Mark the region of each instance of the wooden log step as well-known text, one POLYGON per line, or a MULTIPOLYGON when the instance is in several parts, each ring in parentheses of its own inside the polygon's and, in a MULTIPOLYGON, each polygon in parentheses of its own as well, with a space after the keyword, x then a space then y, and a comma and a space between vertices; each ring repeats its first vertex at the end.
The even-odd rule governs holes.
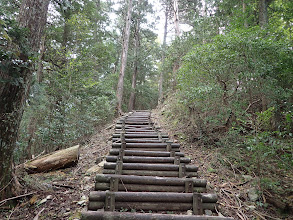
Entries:
POLYGON ((116 129, 115 132, 115 133, 119 133, 123 132, 128 133, 143 133, 141 132, 146 133, 157 133, 155 130, 151 129, 123 129, 125 130, 120 129, 116 129))
MULTIPOLYGON (((187 165, 183 164, 179 165, 171 164, 149 164, 131 163, 122 163, 122 169, 125 170, 141 170, 160 171, 179 171, 180 167, 180 166, 184 166, 185 171, 188 172, 196 172, 198 171, 198 167, 194 165, 187 165)), ((104 165, 104 170, 107 169, 116 169, 116 167, 117 163, 107 163, 107 161, 104 165)))
POLYGON ((130 116, 129 114, 127 118, 150 118, 150 114, 131 114, 130 116))
MULTIPOLYGON (((137 125, 125 125, 124 128, 127 129, 133 129, 137 128, 146 129, 154 129, 152 126, 146 125, 141 126, 137 125)), ((116 124, 115 127, 117 129, 121 129, 123 128, 122 124, 116 124)))
MULTIPOLYGON (((168 145, 167 143, 126 143, 126 148, 164 148, 166 149, 168 145)), ((171 149, 178 148, 180 147, 180 144, 172 143, 170 143, 171 147, 171 149)), ((121 143, 113 143, 112 146, 114 148, 119 148, 121 147, 121 143)))
POLYGON ((124 121, 122 120, 127 121, 145 121, 149 122, 150 120, 150 118, 148 117, 127 117, 124 119, 118 119, 118 121, 124 121))
MULTIPOLYGON (((156 133, 152 134, 145 133, 137 134, 138 133, 131 134, 127 134, 126 132, 125 137, 126 138, 157 138, 160 136, 156 133)), ((116 133, 115 135, 115 132, 112 136, 114 137, 112 138, 120 138, 120 133, 116 133)), ((169 136, 167 135, 162 135, 162 138, 169 138, 169 136)))
POLYGON ((206 187, 207 182, 205 179, 191 178, 175 178, 157 177, 131 176, 119 175, 101 174, 97 174, 95 178, 96 182, 101 182, 110 183, 111 179, 117 179, 121 182, 125 183, 126 184, 139 184, 146 185, 150 184, 155 185, 161 185, 180 186, 185 186, 186 183, 190 183, 190 182, 196 187, 206 187))
POLYGON ((179 193, 192 192, 202 193, 206 192, 206 187, 194 187, 186 189, 189 191, 184 191, 186 190, 185 186, 181 186, 155 185, 150 185, 134 184, 118 183, 116 188, 117 189, 113 190, 110 183, 104 183, 96 182, 95 185, 95 190, 98 191, 104 191, 108 190, 115 191, 137 192, 175 192, 179 193))
MULTIPOLYGON (((118 135, 116 134, 120 135, 122 133, 126 134, 130 134, 145 135, 153 135, 154 137, 158 137, 159 135, 158 132, 154 131, 150 131, 152 130, 143 132, 137 131, 126 131, 116 132, 112 135, 118 135)), ((168 134, 163 133, 159 136, 163 137, 168 137, 168 134)))
POLYGON ((143 125, 150 125, 152 122, 149 120, 136 120, 138 121, 128 119, 128 118, 124 119, 120 119, 115 123, 120 124, 125 124, 123 123, 128 124, 143 125))
POLYGON ((160 171, 142 170, 122 170, 121 173, 114 171, 116 170, 110 169, 104 169, 103 172, 105 174, 115 174, 128 175, 145 176, 149 176, 168 177, 197 177, 199 173, 195 172, 186 172, 182 173, 178 171, 160 171))
POLYGON ((121 133, 124 133, 126 138, 127 138, 127 134, 128 136, 135 135, 138 137, 149 137, 156 138, 160 136, 165 138, 169 137, 168 134, 164 134, 164 133, 159 135, 159 133, 157 132, 152 131, 150 132, 129 132, 125 131, 125 132, 117 133, 113 133, 112 137, 120 137, 121 135, 121 133))
MULTIPOLYGON (((161 148, 132 148, 128 147, 127 149, 129 150, 144 151, 162 151, 167 149, 161 148)), ((176 149, 172 149, 172 151, 178 152, 181 150, 178 148, 174 148, 176 149)), ((115 148, 119 150, 121 148, 115 148)))
MULTIPOLYGON (((122 209, 130 209, 141 210, 150 211, 148 210, 155 211, 184 211, 191 210, 194 204, 190 203, 176 203, 156 202, 152 202, 154 203, 148 202, 115 202, 115 207, 113 207, 117 210, 122 209)), ((88 205, 88 210, 96 211, 96 210, 100 209, 105 208, 105 202, 91 201, 90 201, 88 205)), ((202 208, 205 209, 209 210, 214 211, 216 210, 217 204, 215 203, 202 203, 202 208)))
MULTIPOLYGON (((105 202, 106 198, 106 195, 110 195, 114 197, 115 198, 115 202, 155 202, 176 203, 192 203, 194 198, 194 194, 192 193, 183 193, 161 192, 113 192, 105 191, 107 192, 99 191, 92 191, 89 195, 89 199, 90 203, 92 201, 105 202)), ((217 194, 204 193, 200 193, 202 194, 199 194, 202 203, 216 203, 218 199, 217 194)))
POLYGON ((105 220, 233 220, 233 218, 230 218, 218 216, 210 216, 188 215, 182 215, 166 214, 162 214, 140 213, 118 212, 113 212, 107 211, 109 212, 99 211, 89 211, 85 212, 82 212, 82 216, 81 220, 98 220, 96 219, 105 220))
MULTIPOLYGON (((160 140, 157 138, 152 139, 148 139, 144 138, 146 139, 125 139, 125 142, 128 143, 162 143, 162 140, 160 140)), ((119 138, 112 138, 112 141, 116 143, 120 143, 119 142, 121 143, 121 139, 119 138)), ((164 138, 164 141, 168 140, 168 138, 164 138)))
MULTIPOLYGON (((189 158, 181 157, 183 158, 169 157, 155 157, 137 156, 123 156, 123 159, 122 159, 124 163, 169 163, 173 164, 177 162, 178 163, 190 163, 191 160, 189 158)), ((118 157, 116 156, 107 156, 106 159, 107 162, 116 162, 118 157)))
POLYGON ((124 127, 123 129, 121 128, 116 128, 116 130, 120 130, 120 131, 124 130, 129 131, 155 131, 155 129, 151 127, 139 127, 135 128, 131 127, 124 127))
POLYGON ((146 122, 142 122, 128 121, 118 121, 117 124, 125 124, 130 125, 128 124, 135 125, 149 125, 147 126, 152 125, 154 124, 148 121, 146 122))
MULTIPOLYGON (((124 150, 124 155, 127 156, 148 156, 155 157, 153 156, 164 157, 168 157, 172 156, 172 152, 162 151, 149 151, 131 150, 124 150)), ((119 152, 122 150, 120 149, 111 149, 109 154, 112 155, 119 155, 119 152)), ((175 152, 174 155, 177 156, 184 157, 184 153, 180 152, 175 152)))

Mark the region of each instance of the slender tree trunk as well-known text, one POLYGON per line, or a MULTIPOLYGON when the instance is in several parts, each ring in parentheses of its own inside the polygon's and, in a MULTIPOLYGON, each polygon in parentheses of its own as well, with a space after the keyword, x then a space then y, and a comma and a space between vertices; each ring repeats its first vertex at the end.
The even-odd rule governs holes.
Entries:
MULTIPOLYGON (((180 37, 180 33, 179 20, 179 13, 178 4, 178 0, 174 0, 173 3, 174 19, 175 33, 175 37, 176 39, 180 37)), ((174 90, 177 84, 176 75, 177 71, 179 68, 179 66, 178 59, 176 59, 173 65, 173 88, 174 90)))
POLYGON ((246 28, 248 28, 248 26, 246 14, 246 4, 245 0, 242 0, 242 10, 243 14, 244 26, 246 28))
POLYGON ((117 102, 117 113, 121 115, 122 113, 122 102, 123 94, 124 80, 125 70, 127 63, 127 59, 128 47, 130 31, 131 20, 132 6, 132 0, 128 0, 128 10, 127 14, 126 21, 125 29, 123 39, 123 45, 121 57, 121 64, 118 82, 116 94, 117 102))
MULTIPOLYGON (((94 33, 94 38, 98 43, 99 28, 100 22, 100 18, 98 17, 95 18, 94 30, 93 35, 94 33)), ((96 11, 97 15, 101 14, 101 2, 100 0, 96 0, 96 9, 97 9, 96 11)))
POLYGON ((41 42, 40 49, 40 53, 38 61, 37 75, 37 79, 38 83, 41 83, 43 80, 43 63, 45 51, 46 50, 45 45, 45 36, 43 36, 41 42))
POLYGON ((268 23, 268 16, 267 9, 269 1, 267 0, 259 0, 259 24, 261 28, 265 28, 265 27, 268 23))
MULTIPOLYGON (((31 83, 32 71, 32 65, 30 65, 26 68, 22 66, 18 71, 18 75, 22 77, 20 84, 13 83, 16 79, 11 76, 9 72, 0 71, 0 78, 8 80, 6 81, 8 82, 0 83, 0 122, 0 178, 0 190, 1 188, 0 197, 1 199, 6 198, 12 195, 12 166, 13 160, 12 156, 15 148, 20 122, 22 117, 24 104, 28 94, 31 83)), ((49 0, 23 0, 20 10, 19 17, 19 23, 20 27, 26 27, 30 32, 28 38, 29 45, 28 45, 32 52, 37 52, 40 46, 41 39, 46 22, 49 0)), ((27 62, 29 58, 27 54, 21 53, 19 57, 23 62, 27 62)))
MULTIPOLYGON (((168 9, 166 6, 165 13, 165 20, 164 31, 163 46, 162 63, 162 67, 164 67, 165 63, 166 46, 167 31, 168 25, 168 9)), ((161 104, 163 101, 163 87, 164 77, 164 73, 162 69, 161 70, 159 82, 159 93, 158 104, 161 104)))
POLYGON ((135 52, 135 56, 134 69, 132 77, 132 89, 129 100, 128 110, 131 111, 133 110, 135 105, 136 89, 136 80, 138 72, 138 62, 139 56, 138 56, 140 44, 139 32, 140 30, 140 20, 139 20, 140 15, 137 19, 136 27, 135 32, 135 49, 134 47, 135 52))

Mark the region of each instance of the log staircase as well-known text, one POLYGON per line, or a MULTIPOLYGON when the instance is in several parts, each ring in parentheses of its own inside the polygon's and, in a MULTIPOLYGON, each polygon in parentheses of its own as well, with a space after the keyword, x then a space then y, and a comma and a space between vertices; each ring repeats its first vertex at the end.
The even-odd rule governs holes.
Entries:
POLYGON ((134 219, 143 220, 167 220, 171 219, 186 220, 227 220, 232 218, 217 216, 210 216, 204 215, 207 209, 215 213, 217 206, 217 194, 206 193, 206 180, 198 178, 198 167, 194 165, 189 165, 190 159, 185 157, 180 151, 180 145, 171 141, 168 136, 160 131, 160 128, 155 126, 151 119, 151 113, 148 111, 134 111, 121 118, 117 121, 115 133, 113 135, 113 142, 111 151, 107 157, 104 166, 103 174, 96 174, 95 190, 90 193, 89 198, 88 211, 82 213, 82 220, 96 220, 100 219, 113 220, 130 220, 134 219), (189 212, 190 215, 185 214, 189 212))

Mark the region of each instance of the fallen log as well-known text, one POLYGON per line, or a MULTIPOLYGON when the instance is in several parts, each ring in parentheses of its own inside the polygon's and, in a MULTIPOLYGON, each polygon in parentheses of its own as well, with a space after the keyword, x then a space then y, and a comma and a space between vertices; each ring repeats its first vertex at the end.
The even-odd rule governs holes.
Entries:
POLYGON ((44 172, 45 172, 58 169, 68 167, 77 164, 79 157, 79 145, 77 145, 72 147, 54 152, 51 153, 38 158, 29 162, 24 165, 24 167, 29 173, 44 172))
POLYGON ((187 215, 183 215, 165 214, 161 214, 139 213, 134 213, 120 212, 116 212, 92 211, 88 211, 86 212, 82 212, 82 216, 81 220, 95 220, 99 219, 112 220, 155 220, 153 219, 160 220, 233 220, 233 218, 230 218, 218 216, 209 216, 187 215))

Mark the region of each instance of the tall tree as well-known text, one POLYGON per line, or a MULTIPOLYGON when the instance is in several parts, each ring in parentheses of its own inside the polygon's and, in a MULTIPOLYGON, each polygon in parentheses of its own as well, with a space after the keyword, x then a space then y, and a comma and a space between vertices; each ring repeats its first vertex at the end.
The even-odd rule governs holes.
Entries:
MULTIPOLYGON (((179 19, 179 15, 178 0, 174 0, 173 5, 174 20, 175 34, 175 39, 179 39, 180 35, 179 19)), ((175 62, 174 61, 173 70, 173 89, 175 89, 177 83, 176 80, 176 73, 179 68, 179 62, 177 58, 175 62)))
MULTIPOLYGON (((135 102, 136 88, 136 80, 138 72, 138 62, 139 64, 138 57, 140 56, 138 56, 140 44, 140 29, 141 9, 136 19, 135 36, 134 55, 135 60, 134 62, 134 66, 132 78, 132 84, 131 86, 132 88, 129 100, 128 110, 131 111, 134 109, 135 102)), ((140 7, 141 0, 139 0, 138 3, 138 7, 140 7)))
MULTIPOLYGON (((167 30, 168 28, 168 9, 166 5, 165 12, 165 17, 164 32, 163 43, 162 47, 163 51, 162 52, 162 62, 161 64, 163 68, 165 63, 166 47, 167 30)), ((161 104, 163 100, 163 89, 164 73, 162 69, 161 69, 159 81, 159 91, 158 104, 161 104)))
POLYGON ((260 27, 264 28, 268 22, 268 17, 267 10, 268 4, 268 0, 259 0, 259 23, 260 27))
POLYGON ((259 24, 261 28, 265 28, 265 27, 268 23, 268 8, 269 4, 274 0, 259 0, 259 24))
POLYGON ((26 28, 29 30, 28 41, 28 45, 17 45, 21 48, 29 47, 29 52, 24 50, 20 51, 18 57, 13 58, 13 60, 6 60, 7 66, 10 65, 11 69, 7 68, 6 70, 1 69, 0 74, 1 79, 0 90, 0 121, 1 119, 0 128, 0 186, 1 190, 0 197, 4 198, 8 197, 12 194, 11 190, 12 184, 12 164, 13 160, 12 157, 14 149, 15 149, 18 131, 24 108, 24 104, 30 88, 31 82, 33 65, 29 57, 29 54, 38 52, 40 45, 41 39, 46 22, 49 0, 23 0, 21 6, 19 16, 19 28, 26 28), (22 65, 14 63, 16 60, 20 60, 22 65), (9 71, 14 70, 14 73, 9 71))
POLYGON ((125 28, 123 36, 123 46, 121 56, 121 64, 118 82, 117 87, 116 95, 117 101, 117 105, 116 107, 117 113, 121 115, 122 113, 122 106, 123 92, 124 82, 125 70, 127 63, 128 45, 129 41, 130 29, 131 22, 132 8, 132 0, 128 0, 128 9, 126 18, 125 23, 125 28))
POLYGON ((178 0, 174 0, 173 5, 174 20, 175 32, 175 37, 179 37, 180 35, 179 19, 179 13, 178 0))

